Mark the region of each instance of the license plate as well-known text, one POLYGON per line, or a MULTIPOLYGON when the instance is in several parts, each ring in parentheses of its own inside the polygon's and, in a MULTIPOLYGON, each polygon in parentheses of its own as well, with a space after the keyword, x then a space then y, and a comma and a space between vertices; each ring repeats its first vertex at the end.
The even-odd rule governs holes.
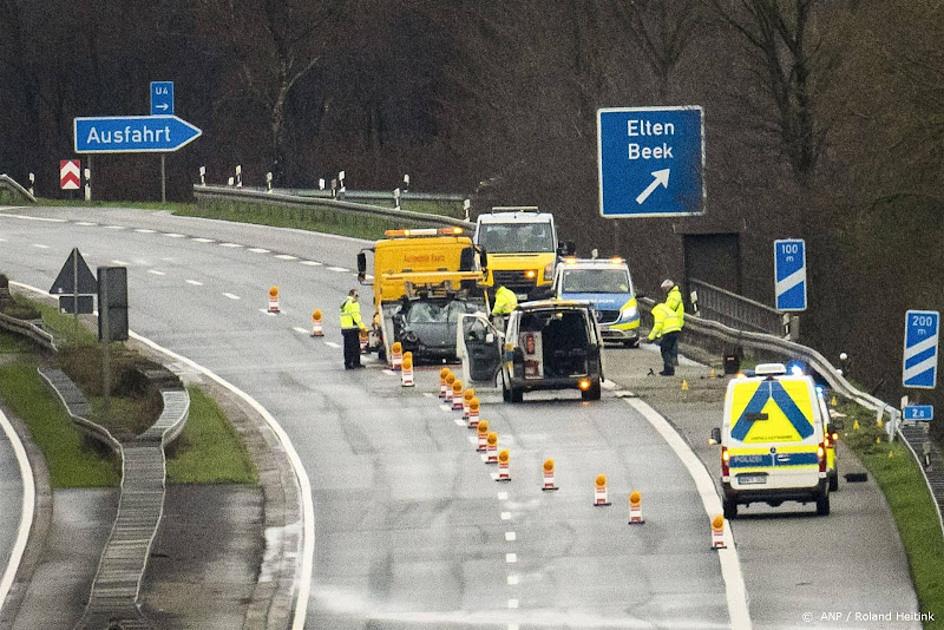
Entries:
POLYGON ((519 300, 526 301, 528 298, 528 294, 526 293, 517 293, 516 296, 519 300))
POLYGON ((737 480, 740 484, 745 485, 761 485, 766 483, 766 475, 738 475, 737 480))

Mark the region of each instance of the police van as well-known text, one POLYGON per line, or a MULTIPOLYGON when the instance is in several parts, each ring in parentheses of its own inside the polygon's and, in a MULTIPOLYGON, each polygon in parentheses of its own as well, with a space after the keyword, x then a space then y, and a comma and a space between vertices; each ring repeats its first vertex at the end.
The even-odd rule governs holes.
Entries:
POLYGON ((608 342, 617 342, 632 348, 638 346, 639 340, 640 318, 637 301, 629 268, 624 259, 617 257, 605 259, 578 259, 574 257, 565 257, 557 267, 553 286, 555 296, 561 300, 586 301, 593 308, 603 339, 608 342))
POLYGON ((738 377, 729 382, 725 399, 722 427, 712 430, 712 441, 721 444, 721 476, 725 517, 731 519, 737 516, 738 506, 761 502, 777 508, 785 501, 795 501, 803 504, 815 502, 817 514, 828 515, 830 510, 825 424, 813 379, 805 374, 787 374, 784 364, 758 364, 752 377, 738 377))

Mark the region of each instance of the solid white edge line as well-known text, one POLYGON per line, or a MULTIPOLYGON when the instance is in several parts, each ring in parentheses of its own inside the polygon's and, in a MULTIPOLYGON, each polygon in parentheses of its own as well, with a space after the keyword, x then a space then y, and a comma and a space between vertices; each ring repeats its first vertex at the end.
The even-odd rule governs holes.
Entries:
MULTIPOLYGON (((685 466, 693 480, 709 519, 724 511, 714 483, 706 467, 688 445, 666 419, 645 402, 640 399, 622 399, 644 417, 672 449, 685 466)), ((720 562, 722 575, 725 585, 727 606, 732 629, 737 630, 749 630, 752 626, 749 611, 747 594, 739 559, 729 524, 726 519, 724 535, 726 548, 717 550, 720 562)), ((708 547, 709 527, 706 521, 705 531, 706 545, 708 547)))
POLYGON ((0 608, 1 610, 12 586, 26 548, 34 516, 35 502, 35 489, 32 470, 23 445, 7 417, 0 410, 0 423, 11 444, 18 463, 22 484, 23 496, 20 521, 16 538, 6 567, 0 581, 0 608))
MULTIPOLYGON (((243 391, 208 369, 190 359, 163 347, 149 339, 129 330, 130 337, 177 361, 181 362, 201 373, 241 398, 262 416, 281 442, 289 458, 295 473, 302 499, 303 523, 303 548, 301 565, 297 568, 294 592, 298 593, 292 625, 292 630, 304 630, 313 573, 314 549, 314 513, 311 484, 300 458, 290 438, 275 418, 260 403, 243 391)), ((47 297, 48 293, 30 285, 12 281, 9 283, 47 297)), ((29 478, 32 485, 32 474, 29 478)))
POLYGON ((129 331, 129 336, 174 359, 180 361, 211 379, 240 397, 262 416, 281 442, 293 466, 302 500, 303 522, 303 546, 301 567, 297 568, 295 590, 298 594, 292 625, 293 630, 302 630, 305 624, 313 571, 314 549, 314 513, 311 484, 300 458, 290 438, 272 414, 252 397, 237 387, 208 369, 190 359, 165 348, 133 331, 129 331))

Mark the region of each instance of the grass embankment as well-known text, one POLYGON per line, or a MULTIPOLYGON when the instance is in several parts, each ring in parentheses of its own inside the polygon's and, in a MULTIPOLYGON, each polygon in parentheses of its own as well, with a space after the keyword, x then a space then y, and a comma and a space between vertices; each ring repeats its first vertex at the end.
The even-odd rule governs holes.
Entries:
POLYGON ((55 488, 70 488, 116 486, 120 478, 120 468, 118 460, 110 451, 86 438, 74 427, 61 404, 36 371, 40 363, 31 343, 0 331, 0 359, 5 359, 0 367, 0 398, 11 412, 21 419, 28 428, 33 439, 44 455, 49 472, 51 485, 55 488))
POLYGON ((230 483, 256 484, 258 480, 257 473, 244 446, 223 412, 214 400, 197 388, 189 387, 191 402, 189 419, 184 431, 168 452, 168 480, 173 483, 189 484, 230 483))
MULTIPOLYGON (((79 432, 72 423, 59 401, 35 371, 39 365, 54 365, 65 371, 88 396, 93 410, 90 419, 107 427, 119 439, 132 437, 152 425, 162 410, 161 396, 145 379, 139 369, 157 367, 118 344, 113 344, 112 379, 114 394, 107 419, 103 414, 101 349, 93 334, 80 324, 77 330, 71 316, 62 315, 53 307, 19 298, 15 306, 4 311, 41 316, 45 328, 54 334, 61 352, 54 357, 43 357, 30 341, 5 333, 0 334, 0 396, 13 412, 25 422, 46 460, 53 488, 116 486, 120 476, 120 465, 113 454, 79 432)), ((178 445, 167 455, 171 481, 182 483, 257 483, 256 473, 246 451, 223 413, 199 389, 191 389, 192 403, 190 418, 178 445)))
POLYGON ((846 443, 856 454, 880 486, 891 508, 899 533, 907 554, 911 573, 921 610, 932 613, 937 621, 925 624, 924 628, 944 628, 944 538, 933 500, 923 476, 909 449, 899 441, 889 444, 885 431, 876 424, 873 413, 851 404, 839 405, 839 410, 846 415, 843 437, 846 443), (857 431, 853 427, 856 417, 861 425, 857 431))

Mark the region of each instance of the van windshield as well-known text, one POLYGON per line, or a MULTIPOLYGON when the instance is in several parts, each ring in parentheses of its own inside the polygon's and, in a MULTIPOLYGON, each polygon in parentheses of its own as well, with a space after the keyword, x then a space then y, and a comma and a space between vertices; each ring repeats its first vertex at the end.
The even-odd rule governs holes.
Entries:
POLYGON ((564 269, 562 283, 562 293, 632 293, 632 287, 629 273, 624 269, 564 269))
POLYGON ((530 222, 526 223, 483 223, 479 225, 478 242, 488 253, 543 252, 555 252, 556 248, 552 226, 550 222, 530 222))

